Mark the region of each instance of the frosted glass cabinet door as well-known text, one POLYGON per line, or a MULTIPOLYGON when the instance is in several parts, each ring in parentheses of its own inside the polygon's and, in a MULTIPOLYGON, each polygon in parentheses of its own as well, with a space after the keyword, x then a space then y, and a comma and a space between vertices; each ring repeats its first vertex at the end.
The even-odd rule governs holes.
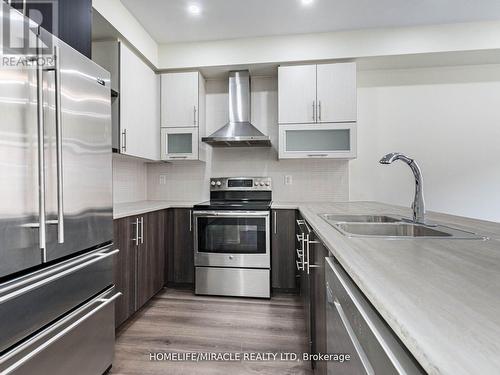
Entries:
POLYGON ((281 125, 279 137, 279 159, 294 158, 356 158, 356 123, 342 123, 344 124, 292 125, 281 125))
POLYGON ((161 128, 161 140, 162 160, 198 160, 199 153, 198 146, 199 146, 198 139, 198 128, 161 128))

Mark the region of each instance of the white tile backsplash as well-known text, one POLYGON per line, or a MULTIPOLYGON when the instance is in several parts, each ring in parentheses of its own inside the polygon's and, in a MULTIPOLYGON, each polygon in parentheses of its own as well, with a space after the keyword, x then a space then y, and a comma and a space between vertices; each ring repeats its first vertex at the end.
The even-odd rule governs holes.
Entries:
MULTIPOLYGON (((270 176, 273 181, 273 200, 278 201, 345 201, 349 199, 349 184, 348 161, 336 160, 278 160, 278 133, 277 116, 278 102, 276 77, 253 77, 251 84, 252 89, 251 98, 252 103, 251 110, 252 123, 265 134, 270 136, 273 148, 208 148, 206 163, 196 162, 182 162, 163 164, 147 164, 147 198, 151 200, 207 200, 209 195, 209 178, 213 176, 270 176), (292 176, 292 184, 285 186, 285 176, 292 176), (166 183, 160 186, 160 175, 166 175, 166 183)), ((228 118, 228 107, 227 80, 208 80, 206 87, 207 94, 206 103, 206 118, 207 136, 225 124, 228 118)))
POLYGON ((146 164, 142 161, 118 154, 113 154, 113 204, 146 200, 147 196, 147 171, 146 164))

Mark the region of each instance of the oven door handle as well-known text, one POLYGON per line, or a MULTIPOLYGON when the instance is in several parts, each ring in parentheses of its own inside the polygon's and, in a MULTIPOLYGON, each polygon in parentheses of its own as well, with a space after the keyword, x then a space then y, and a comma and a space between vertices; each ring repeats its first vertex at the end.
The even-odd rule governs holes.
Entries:
POLYGON ((219 217, 245 217, 249 216, 266 217, 270 217, 270 212, 266 211, 227 211, 223 210, 217 211, 193 211, 193 216, 196 217, 212 216, 219 217))

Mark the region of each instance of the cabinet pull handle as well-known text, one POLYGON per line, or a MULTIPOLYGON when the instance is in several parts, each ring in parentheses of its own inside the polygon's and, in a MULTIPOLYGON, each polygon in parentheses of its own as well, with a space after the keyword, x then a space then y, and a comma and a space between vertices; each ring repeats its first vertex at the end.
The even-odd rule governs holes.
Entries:
POLYGON ((277 234, 277 211, 274 211, 274 219, 273 226, 274 234, 277 234))
POLYGON ((141 217, 140 221, 141 229, 141 235, 140 240, 141 238, 141 244, 144 244, 144 217, 141 217))
POLYGON ((190 215, 189 220, 189 231, 192 232, 192 210, 189 210, 190 215))
POLYGON ((327 154, 308 154, 307 157, 312 158, 319 158, 326 157, 329 155, 327 154))
POLYGON ((300 271, 304 270, 303 265, 300 263, 302 262, 296 261, 296 267, 298 271, 300 271))
POLYGON ((121 147, 123 152, 126 152, 127 146, 127 136, 126 129, 124 129, 122 133, 122 147, 121 147))
POLYGON ((322 108, 321 101, 319 101, 318 104, 318 113, 319 121, 322 121, 322 108))
POLYGON ((184 159, 188 158, 188 156, 169 156, 169 159, 184 159))
POLYGON ((197 113, 197 109, 195 105, 194 108, 194 112, 193 110, 194 114, 194 125, 198 124, 197 123, 196 115, 197 113))
POLYGON ((312 118, 313 122, 317 121, 316 120, 316 107, 315 102, 313 99, 312 106, 313 111, 312 118))
POLYGON ((135 221, 136 222, 132 224, 135 225, 135 237, 131 239, 133 240, 131 241, 135 241, 135 245, 138 246, 139 244, 139 218, 137 217, 135 221))

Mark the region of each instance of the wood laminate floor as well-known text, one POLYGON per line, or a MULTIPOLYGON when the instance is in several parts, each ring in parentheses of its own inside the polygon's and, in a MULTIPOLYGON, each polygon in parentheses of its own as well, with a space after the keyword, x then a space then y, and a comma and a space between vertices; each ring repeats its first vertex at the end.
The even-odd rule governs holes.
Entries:
POLYGON ((198 362, 150 361, 150 352, 240 352, 292 352, 301 353, 307 350, 304 314, 299 296, 289 295, 278 295, 269 300, 203 296, 195 296, 191 291, 168 289, 164 289, 117 332, 115 360, 110 374, 119 375, 222 374, 232 375, 247 374, 312 374, 307 364, 301 361, 243 361, 233 362, 211 361, 198 362))

